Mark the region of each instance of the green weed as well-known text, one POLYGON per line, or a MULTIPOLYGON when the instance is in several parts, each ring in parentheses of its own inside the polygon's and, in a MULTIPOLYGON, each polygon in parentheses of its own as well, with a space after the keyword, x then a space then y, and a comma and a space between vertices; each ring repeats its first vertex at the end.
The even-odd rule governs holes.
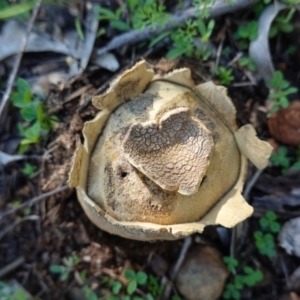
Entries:
POLYGON ((66 281, 69 277, 70 273, 74 270, 74 267, 80 263, 80 259, 77 255, 73 255, 63 260, 64 265, 51 265, 49 268, 50 273, 58 275, 61 282, 66 281))
POLYGON ((273 76, 272 79, 267 82, 267 84, 270 89, 269 99, 271 100, 273 104, 271 110, 270 108, 270 113, 274 113, 275 112, 280 108, 284 108, 288 107, 289 103, 289 101, 287 97, 288 96, 298 91, 298 89, 294 87, 291 87, 289 82, 285 80, 281 71, 276 71, 273 76))
POLYGON ((21 170, 23 174, 29 176, 27 177, 32 178, 34 174, 37 169, 37 167, 36 166, 29 163, 25 163, 25 166, 21 169, 23 170, 21 170))
POLYGON ((254 61, 248 56, 242 56, 238 61, 239 65, 246 68, 251 71, 255 71, 257 68, 257 67, 254 61))
POLYGON ((287 33, 292 32, 294 29, 294 27, 292 23, 291 24, 291 20, 296 10, 294 7, 283 14, 278 15, 273 22, 269 32, 269 37, 272 38, 279 34, 280 32, 287 33))
POLYGON ((3 300, 27 300, 31 299, 30 295, 20 286, 20 287, 16 284, 9 284, 2 281, 0 281, 0 299, 3 300))
POLYGON ((274 212, 270 211, 268 211, 265 215, 265 216, 259 219, 259 223, 261 230, 257 231, 254 232, 254 234, 255 244, 260 254, 265 255, 271 258, 275 256, 276 254, 275 243, 275 239, 274 234, 278 233, 280 230, 281 226, 279 222, 277 220, 277 216, 274 212))
POLYGON ((264 233, 260 231, 256 231, 254 232, 255 244, 260 254, 265 255, 271 258, 272 257, 273 257, 276 255, 275 246, 274 236, 272 234, 268 233, 264 233))
POLYGON ((20 109, 20 114, 22 118, 22 122, 17 125, 20 132, 23 138, 20 142, 20 146, 19 151, 22 153, 26 151, 29 145, 38 143, 41 139, 46 137, 54 125, 57 120, 57 118, 53 116, 49 116, 46 112, 45 106, 43 105, 41 101, 34 97, 29 86, 28 82, 21 78, 19 78, 16 83, 17 83, 16 91, 12 94, 11 99, 13 106, 20 109))
POLYGON ((216 71, 216 73, 217 77, 221 84, 226 85, 230 85, 234 79, 234 76, 232 74, 232 69, 230 68, 226 68, 222 66, 219 66, 216 71))
POLYGON ((234 36, 238 42, 240 49, 247 49, 249 45, 249 42, 255 40, 258 36, 258 22, 253 20, 254 21, 251 21, 246 24, 242 25, 238 27, 237 31, 234 36))
POLYGON ((232 299, 236 300, 241 299, 241 294, 242 290, 246 287, 252 287, 254 286, 263 279, 263 275, 260 270, 256 270, 246 265, 239 274, 236 274, 236 269, 237 271, 239 265, 238 261, 234 258, 225 256, 223 260, 227 267, 228 271, 232 273, 233 277, 231 282, 227 283, 224 290, 222 295, 223 299, 232 299))

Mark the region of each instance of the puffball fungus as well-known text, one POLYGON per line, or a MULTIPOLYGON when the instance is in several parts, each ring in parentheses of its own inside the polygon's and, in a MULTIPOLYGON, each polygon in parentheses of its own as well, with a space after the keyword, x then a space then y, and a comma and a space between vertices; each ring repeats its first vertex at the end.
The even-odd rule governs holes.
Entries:
POLYGON ((76 188, 78 198, 86 214, 96 226, 113 234, 137 240, 174 240, 198 232, 202 232, 206 225, 218 224, 231 228, 252 214, 253 209, 245 200, 241 194, 247 169, 247 158, 258 168, 266 167, 272 149, 269 144, 258 139, 252 125, 245 125, 238 130, 235 119, 236 111, 224 88, 209 82, 195 86, 191 78, 191 71, 185 68, 176 70, 163 76, 155 75, 152 70, 146 68, 146 63, 142 61, 116 79, 105 94, 93 98, 93 106, 101 110, 93 120, 85 123, 83 131, 84 145, 80 143, 75 153, 69 179, 69 185, 76 188))

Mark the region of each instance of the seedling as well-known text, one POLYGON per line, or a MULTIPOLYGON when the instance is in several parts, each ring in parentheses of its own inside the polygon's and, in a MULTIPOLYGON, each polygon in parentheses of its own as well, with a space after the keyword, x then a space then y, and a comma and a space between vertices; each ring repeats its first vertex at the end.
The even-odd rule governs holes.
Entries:
POLYGON ((273 106, 270 110, 270 114, 276 112, 279 108, 283 107, 284 108, 288 107, 289 103, 287 96, 291 94, 295 93, 299 90, 298 89, 294 87, 290 87, 290 86, 289 82, 285 80, 281 71, 276 71, 273 76, 272 79, 267 82, 268 87, 269 86, 270 90, 269 99, 273 102, 273 106))
POLYGON ((259 223, 261 228, 261 231, 256 231, 254 232, 255 244, 260 254, 265 255, 271 258, 275 256, 276 254, 274 233, 278 233, 281 227, 278 221, 277 220, 277 216, 274 212, 270 211, 268 211, 265 215, 265 216, 259 219, 259 223))
POLYGON ((251 71, 255 71, 256 69, 257 68, 255 63, 250 57, 246 56, 242 56, 238 61, 239 65, 248 69, 251 71))
POLYGON ((2 281, 0 281, 0 299, 3 300, 27 300, 32 299, 31 297, 23 287, 16 282, 12 284, 9 284, 2 281))
POLYGON ((215 23, 213 20, 210 20, 208 24, 204 23, 200 18, 198 21, 187 20, 185 28, 180 28, 171 34, 171 38, 173 41, 173 48, 168 52, 167 57, 170 58, 175 58, 183 55, 191 57, 193 56, 204 60, 208 59, 211 53, 206 44, 210 37, 212 33, 215 23), (202 43, 200 50, 196 48, 194 40, 199 35, 202 43))
POLYGON ((293 7, 292 9, 288 10, 288 12, 283 15, 278 15, 273 23, 271 28, 269 32, 269 37, 272 38, 279 34, 279 32, 288 33, 293 31, 294 29, 294 27, 292 23, 291 24, 291 20, 293 16, 296 11, 293 7))
POLYGON ((138 7, 134 16, 132 19, 133 26, 137 29, 142 30, 147 26, 148 26, 153 29, 160 28, 164 27, 167 22, 169 21, 170 15, 171 14, 166 13, 166 7, 162 4, 155 1, 145 1, 145 5, 138 5, 138 7))
POLYGON ((17 89, 12 95, 11 99, 14 106, 20 109, 20 114, 24 122, 18 123, 18 127, 21 134, 23 138, 20 143, 19 152, 25 152, 29 145, 37 143, 44 137, 48 134, 49 130, 53 127, 57 119, 56 117, 50 116, 46 113, 44 105, 39 100, 35 98, 31 91, 30 86, 26 80, 19 78, 17 81, 17 89))
POLYGON ((113 281, 109 281, 109 285, 111 288, 114 295, 119 295, 120 292, 122 288, 122 283, 120 281, 116 281, 112 280, 113 281))
POLYGON ((85 296, 87 300, 97 300, 99 299, 95 292, 92 290, 86 285, 85 284, 82 288, 82 292, 83 291, 85 296))
POLYGON ((280 146, 276 152, 271 155, 270 160, 275 167, 280 167, 282 171, 282 173, 285 173, 289 168, 291 164, 291 160, 288 156, 288 151, 287 147, 283 146, 280 146))
POLYGON ((273 235, 269 233, 264 233, 260 231, 256 231, 254 232, 255 244, 260 254, 265 255, 271 258, 275 256, 276 255, 275 248, 275 244, 273 235))
POLYGON ((131 29, 131 27, 125 22, 121 20, 121 15, 123 11, 124 8, 122 6, 120 7, 114 12, 107 8, 100 6, 102 7, 97 8, 97 12, 99 13, 98 19, 101 21, 104 20, 108 20, 110 26, 117 29, 121 31, 127 31, 131 29))
POLYGON ((238 267, 238 262, 235 258, 229 257, 223 257, 223 260, 227 266, 228 269, 234 276, 231 282, 226 285, 222 296, 225 299, 233 299, 237 300, 241 298, 241 291, 246 287, 252 287, 254 286, 263 279, 263 273, 259 270, 255 270, 248 266, 244 267, 241 274, 236 274, 236 270, 238 267))
POLYGON ((232 273, 234 270, 235 272, 236 267, 238 266, 238 262, 235 258, 227 256, 223 257, 223 262, 225 263, 228 270, 228 271, 232 273))
POLYGON ((223 67, 224 66, 219 66, 216 71, 216 74, 221 84, 226 85, 230 85, 233 80, 234 80, 234 76, 232 74, 232 69, 223 67))
POLYGON ((129 283, 127 287, 127 293, 130 295, 132 295, 135 291, 138 285, 144 285, 147 281, 147 274, 141 271, 140 271, 136 273, 135 271, 128 269, 127 269, 124 274, 125 278, 129 279, 129 283))
POLYGON ((238 40, 238 44, 240 49, 247 49, 249 46, 249 41, 251 41, 255 40, 258 36, 258 25, 257 21, 251 21, 246 24, 239 26, 237 31, 234 36, 235 36, 236 40, 238 40))
POLYGON ((157 297, 161 294, 163 290, 163 286, 159 284, 159 279, 156 277, 152 275, 150 275, 149 274, 148 279, 147 287, 149 291, 153 297, 157 297))
POLYGON ((68 278, 70 274, 74 269, 74 267, 80 263, 80 258, 76 255, 75 255, 68 257, 69 258, 63 260, 64 265, 51 265, 49 269, 49 270, 52 274, 56 274, 59 275, 60 282, 61 281, 66 281, 68 278))
POLYGON ((281 227, 278 221, 277 220, 277 215, 272 211, 268 211, 265 215, 265 216, 259 219, 259 223, 261 227, 264 231, 269 231, 273 233, 277 233, 279 232, 281 227))
POLYGON ((29 178, 32 178, 37 168, 37 167, 31 164, 27 163, 25 163, 25 165, 22 169, 22 173, 25 175, 29 176, 29 178))
POLYGON ((198 16, 199 19, 205 19, 209 17, 209 8, 216 3, 216 0, 195 0, 193 1, 193 5, 196 9, 196 12, 198 16))

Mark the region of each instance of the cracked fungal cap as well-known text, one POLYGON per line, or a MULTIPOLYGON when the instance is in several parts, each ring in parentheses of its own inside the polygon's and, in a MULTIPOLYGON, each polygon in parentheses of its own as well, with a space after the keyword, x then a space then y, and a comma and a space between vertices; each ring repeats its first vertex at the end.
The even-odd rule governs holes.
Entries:
POLYGON ((154 75, 153 71, 146 68, 146 63, 141 61, 114 81, 106 93, 93 98, 93 105, 101 110, 92 121, 86 122, 83 130, 84 144, 79 143, 70 174, 69 183, 71 187, 76 187, 78 198, 85 212, 94 224, 110 233, 137 240, 177 239, 203 230, 206 225, 218 224, 231 228, 252 214, 253 208, 249 206, 241 194, 246 173, 247 158, 258 168, 266 167, 272 149, 269 144, 258 139, 252 125, 246 125, 238 129, 235 120, 236 111, 224 88, 210 82, 194 86, 189 69, 178 69, 164 76, 154 75))

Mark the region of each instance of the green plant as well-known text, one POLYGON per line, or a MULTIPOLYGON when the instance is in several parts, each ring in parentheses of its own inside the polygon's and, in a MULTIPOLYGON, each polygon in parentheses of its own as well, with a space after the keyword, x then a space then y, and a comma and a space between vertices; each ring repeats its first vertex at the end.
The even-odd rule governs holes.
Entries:
POLYGON ((117 29, 121 31, 126 31, 131 29, 131 27, 125 22, 121 20, 121 16, 124 8, 123 7, 123 6, 120 7, 114 12, 107 8, 101 6, 97 8, 98 15, 98 19, 101 21, 104 20, 108 20, 110 26, 117 29))
POLYGON ((70 274, 74 269, 74 267, 80 263, 80 259, 77 255, 73 255, 63 260, 64 265, 52 265, 49 267, 49 271, 53 274, 55 274, 59 275, 60 282, 61 281, 66 281, 68 278, 70 274))
POLYGON ((265 216, 259 219, 259 223, 261 227, 264 231, 269 231, 273 233, 277 233, 280 231, 281 227, 280 223, 277 220, 277 214, 272 211, 268 211, 265 215, 265 216))
POLYGON ((288 156, 288 151, 287 147, 283 146, 280 146, 276 152, 271 155, 270 160, 273 166, 277 167, 281 167, 283 173, 284 173, 289 169, 290 165, 290 159, 288 156))
POLYGON ((198 16, 199 19, 205 19, 209 17, 209 8, 216 3, 216 0, 195 0, 193 1, 193 5, 196 9, 196 12, 198 16))
POLYGON ((175 58, 183 55, 191 57, 196 57, 204 60, 208 59, 211 54, 207 43, 212 33, 215 24, 214 20, 211 20, 207 23, 200 19, 196 21, 190 20, 186 21, 185 27, 178 29, 171 34, 171 38, 173 42, 172 48, 167 54, 167 58, 175 58), (194 40, 198 35, 200 38, 201 44, 199 48, 197 48, 194 40))
POLYGON ((274 234, 278 233, 280 230, 281 226, 279 222, 277 220, 277 216, 274 212, 270 211, 268 211, 263 217, 259 219, 259 223, 261 230, 255 231, 254 234, 255 244, 260 254, 265 255, 271 258, 275 256, 276 254, 275 243, 275 239, 274 234))
POLYGON ((37 167, 36 166, 29 163, 25 163, 25 166, 21 169, 23 170, 21 170, 23 174, 29 176, 31 178, 32 178, 34 174, 37 169, 37 167))
POLYGON ((224 256, 223 258, 223 262, 225 263, 228 270, 228 271, 232 273, 237 267, 239 263, 238 262, 235 258, 228 256, 224 256))
POLYGON ((285 14, 278 15, 275 19, 270 29, 269 33, 269 37, 271 38, 276 36, 279 32, 288 33, 293 31, 294 29, 294 27, 292 23, 291 24, 291 20, 296 10, 295 8, 292 8, 286 12, 283 13, 285 14))
POLYGON ((269 99, 273 102, 273 104, 270 110, 270 114, 276 112, 279 108, 283 107, 284 108, 288 107, 289 103, 287 96, 291 94, 295 93, 299 90, 298 89, 294 87, 290 87, 290 83, 284 79, 283 75, 281 71, 276 71, 273 76, 272 79, 267 82, 267 84, 270 89, 269 99))
POLYGON ((255 71, 257 67, 256 66, 255 62, 248 56, 242 56, 238 61, 239 65, 243 67, 245 67, 251 71, 255 71))
POLYGON ((148 278, 147 286, 148 290, 153 297, 157 297, 161 294, 163 290, 163 286, 159 284, 159 279, 156 277, 152 275, 149 275, 148 278))
POLYGON ((142 285, 146 284, 147 280, 147 274, 141 271, 140 271, 136 273, 135 271, 128 269, 126 269, 124 275, 129 281, 129 283, 127 287, 127 293, 130 295, 132 295, 135 291, 138 285, 142 285))
POLYGON ((29 12, 35 5, 35 1, 26 1, 21 3, 11 4, 10 5, 8 1, 1 1, 0 4, 0 20, 16 17, 23 19, 28 17, 29 16, 29 12))
POLYGON ((26 292, 26 290, 16 282, 9 284, 2 281, 0 281, 0 299, 3 300, 27 300, 31 299, 30 295, 26 292))
POLYGON ((135 13, 133 14, 132 21, 133 27, 137 29, 142 30, 147 26, 153 29, 155 29, 159 27, 162 28, 168 23, 170 18, 170 14, 166 12, 166 8, 164 5, 153 0, 146 0, 142 6, 137 0, 134 7, 134 5, 132 5, 131 13, 135 10, 135 13))
POLYGON ((84 291, 85 299, 88 300, 98 300, 98 297, 94 291, 89 288, 89 286, 85 285, 82 288, 83 293, 84 291))
POLYGON ((259 270, 255 270, 249 266, 245 266, 239 274, 235 274, 238 267, 238 261, 234 258, 225 256, 223 259, 227 267, 228 271, 232 273, 233 277, 231 282, 227 283, 224 290, 222 295, 224 299, 233 299, 237 300, 241 298, 241 291, 246 287, 252 287, 254 286, 263 279, 263 273, 259 270))
POLYGON ((276 254, 275 249, 275 244, 274 237, 272 234, 268 233, 264 233, 260 231, 256 231, 254 232, 255 244, 260 254, 265 255, 271 258, 272 256, 273 258, 276 254))
POLYGON ((20 114, 23 120, 22 123, 18 123, 18 127, 21 134, 23 138, 20 142, 19 152, 25 152, 29 145, 37 143, 44 137, 48 134, 49 130, 53 127, 57 119, 53 116, 48 115, 44 106, 32 93, 28 82, 23 79, 19 78, 16 83, 17 83, 16 91, 12 94, 11 99, 12 103, 15 107, 20 109, 20 114))
POLYGON ((256 21, 251 21, 246 24, 239 26, 239 27, 236 34, 236 38, 239 39, 245 39, 251 41, 255 40, 258 36, 258 22, 256 21))
POLYGON ((229 85, 234 80, 234 76, 232 74, 232 69, 223 67, 224 66, 219 66, 216 71, 216 74, 221 84, 225 85, 229 85))
POLYGON ((185 300, 182 298, 177 295, 173 295, 171 299, 172 300, 185 300))
POLYGON ((114 295, 119 295, 120 292, 122 288, 122 283, 120 281, 116 281, 112 280, 113 281, 109 281, 109 285, 111 288, 114 295))
POLYGON ((165 26, 169 20, 170 14, 166 12, 166 8, 164 5, 153 0, 143 0, 142 2, 137 0, 127 0, 124 5, 119 7, 115 12, 107 8, 103 7, 99 7, 97 11, 99 15, 98 18, 100 20, 105 20, 109 21, 110 26, 119 30, 124 31, 130 30, 132 27, 136 29, 143 30, 147 25, 153 29, 165 26), (127 11, 129 15, 128 23, 122 20, 122 15, 127 11))
POLYGON ((239 26, 237 32, 235 33, 235 37, 238 42, 240 49, 247 49, 249 45, 249 41, 251 41, 255 40, 258 36, 258 22, 256 21, 251 21, 246 24, 239 26))

